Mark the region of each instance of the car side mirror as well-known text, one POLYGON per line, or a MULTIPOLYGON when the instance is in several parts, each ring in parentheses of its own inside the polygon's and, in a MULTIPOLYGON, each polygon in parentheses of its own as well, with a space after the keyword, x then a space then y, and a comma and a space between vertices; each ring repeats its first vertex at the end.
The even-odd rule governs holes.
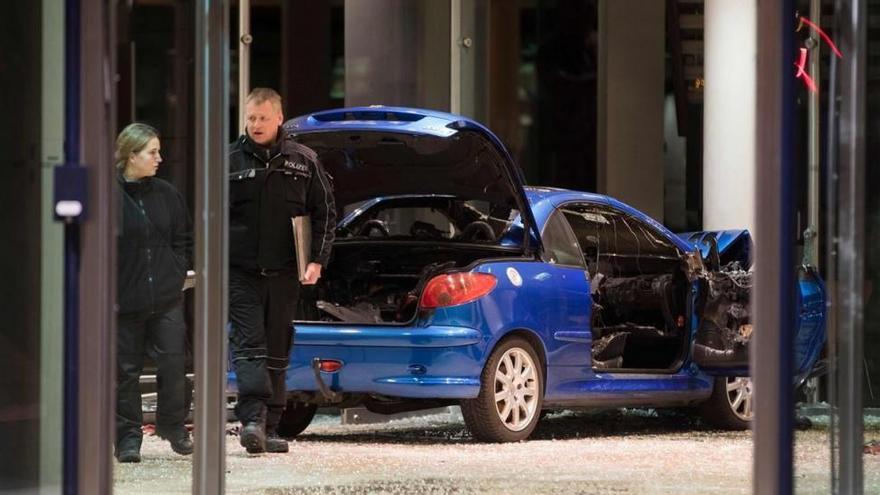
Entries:
POLYGON ((704 260, 707 268, 711 271, 719 271, 721 266, 717 242, 717 239, 711 235, 707 235, 702 240, 703 244, 709 247, 708 252, 704 260))

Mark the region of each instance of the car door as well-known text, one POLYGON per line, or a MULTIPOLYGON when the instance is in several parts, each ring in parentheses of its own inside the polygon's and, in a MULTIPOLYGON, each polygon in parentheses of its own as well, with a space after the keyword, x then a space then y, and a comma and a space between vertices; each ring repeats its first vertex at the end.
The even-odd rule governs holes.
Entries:
POLYGON ((586 262, 594 311, 591 323, 592 347, 592 366, 594 370, 630 372, 670 372, 679 368, 684 360, 687 340, 688 284, 682 266, 683 253, 668 237, 640 219, 610 205, 586 202, 571 202, 559 208, 574 233, 586 262))

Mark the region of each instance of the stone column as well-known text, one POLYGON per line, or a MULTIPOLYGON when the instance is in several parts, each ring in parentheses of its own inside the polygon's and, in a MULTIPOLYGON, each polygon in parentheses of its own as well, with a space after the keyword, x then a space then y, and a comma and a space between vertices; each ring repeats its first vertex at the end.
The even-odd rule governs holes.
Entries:
POLYGON ((372 0, 368 2, 353 0, 347 0, 345 4, 345 102, 347 106, 372 104, 414 106, 444 111, 449 109, 450 54, 449 27, 450 12, 448 2, 413 2, 406 0, 372 0))
POLYGON ((755 198, 756 48, 756 0, 705 0, 704 67, 705 80, 704 97, 703 228, 709 230, 739 228, 747 228, 754 233, 755 198))
POLYGON ((601 0, 599 6, 599 65, 597 129, 597 192, 610 195, 631 205, 658 219, 662 219, 664 206, 664 174, 663 151, 664 127, 664 86, 665 2, 644 2, 636 0, 601 0))

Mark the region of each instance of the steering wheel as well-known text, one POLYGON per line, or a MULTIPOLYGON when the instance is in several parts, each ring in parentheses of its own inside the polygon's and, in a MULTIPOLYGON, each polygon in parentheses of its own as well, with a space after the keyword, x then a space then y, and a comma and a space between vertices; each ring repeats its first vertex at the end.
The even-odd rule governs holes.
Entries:
POLYGON ((358 236, 372 237, 372 231, 378 231, 381 237, 389 237, 390 235, 389 231, 387 227, 383 221, 378 219, 372 219, 367 221, 362 225, 358 231, 358 236))
POLYGON ((467 225, 459 237, 465 241, 495 241, 496 237, 493 229, 486 221, 475 221, 467 225))

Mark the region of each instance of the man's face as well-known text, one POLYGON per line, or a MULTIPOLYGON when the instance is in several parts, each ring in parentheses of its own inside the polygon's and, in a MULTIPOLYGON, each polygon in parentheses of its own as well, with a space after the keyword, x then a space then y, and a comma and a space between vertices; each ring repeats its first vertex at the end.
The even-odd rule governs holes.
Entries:
POLYGON ((268 146, 275 142, 278 132, 279 127, 283 121, 283 117, 282 113, 274 108, 273 104, 269 100, 258 104, 252 101, 246 104, 245 110, 246 128, 246 132, 254 142, 262 146, 268 146))

